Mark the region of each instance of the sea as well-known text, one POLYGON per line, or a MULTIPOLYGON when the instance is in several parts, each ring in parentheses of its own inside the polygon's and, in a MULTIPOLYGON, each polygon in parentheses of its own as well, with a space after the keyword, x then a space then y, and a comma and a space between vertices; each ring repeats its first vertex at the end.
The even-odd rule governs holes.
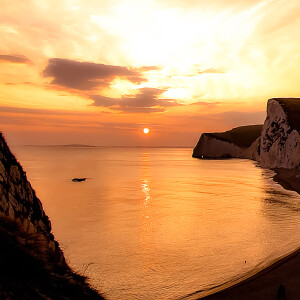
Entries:
POLYGON ((198 291, 207 291, 216 286, 251 274, 299 246, 300 218, 300 196, 295 192, 286 190, 272 180, 273 171, 259 167, 254 161, 243 159, 207 160, 192 158, 192 148, 153 148, 62 146, 15 146, 11 148, 23 167, 52 224, 53 232, 63 251, 71 268, 88 277, 88 282, 108 299, 181 299, 198 291), (71 182, 76 178, 87 177, 85 182, 71 182))

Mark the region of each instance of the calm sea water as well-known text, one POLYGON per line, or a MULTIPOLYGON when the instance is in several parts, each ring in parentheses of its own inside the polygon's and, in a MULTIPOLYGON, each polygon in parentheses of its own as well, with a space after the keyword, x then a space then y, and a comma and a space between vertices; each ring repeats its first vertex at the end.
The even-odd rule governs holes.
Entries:
POLYGON ((207 289, 236 277, 240 277, 283 254, 299 246, 300 214, 300 198, 297 193, 285 190, 271 180, 272 172, 255 166, 253 161, 235 159, 215 161, 191 158, 192 149, 131 148, 101 147, 90 148, 62 147, 28 147, 13 147, 13 151, 23 166, 44 207, 52 222, 53 232, 60 244, 70 265, 76 270, 89 277, 89 281, 109 299, 176 299, 198 290, 207 289), (74 184, 71 180, 75 177, 88 177, 85 182, 74 184))

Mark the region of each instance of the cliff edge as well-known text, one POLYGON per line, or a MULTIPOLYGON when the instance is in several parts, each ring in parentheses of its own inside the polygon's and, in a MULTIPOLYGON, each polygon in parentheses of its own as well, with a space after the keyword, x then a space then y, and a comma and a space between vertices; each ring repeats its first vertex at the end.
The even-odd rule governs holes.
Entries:
POLYGON ((51 223, 48 217, 45 213, 41 202, 37 197, 31 185, 27 179, 26 174, 8 147, 1 133, 0 134, 0 266, 0 299, 103 299, 97 292, 88 286, 84 277, 74 273, 66 263, 63 253, 51 232, 51 223))
POLYGON ((261 132, 263 125, 252 125, 246 126, 238 127, 228 131, 221 133, 203 133, 200 138, 196 146, 193 151, 193 157, 204 158, 230 158, 234 157, 239 158, 245 158, 256 159, 259 154, 259 140, 261 132))
POLYGON ((261 151, 259 161, 261 166, 269 168, 285 168, 290 169, 298 167, 300 163, 300 137, 299 133, 300 129, 300 98, 273 98, 268 100, 267 111, 267 116, 263 126, 261 137, 260 147, 261 151))
POLYGON ((300 163, 300 98, 273 98, 268 100, 267 107, 267 116, 263 125, 255 125, 239 127, 223 133, 203 133, 200 138, 198 143, 193 152, 193 157, 204 158, 224 158, 231 157, 252 159, 258 161, 262 167, 271 168, 280 168, 293 169, 299 167, 300 163))

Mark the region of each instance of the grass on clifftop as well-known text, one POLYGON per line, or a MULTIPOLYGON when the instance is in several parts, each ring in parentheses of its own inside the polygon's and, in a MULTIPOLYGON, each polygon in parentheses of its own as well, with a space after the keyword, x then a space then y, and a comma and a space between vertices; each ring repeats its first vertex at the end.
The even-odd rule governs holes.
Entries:
POLYGON ((231 130, 225 132, 219 133, 207 133, 207 135, 226 142, 232 143, 242 148, 248 148, 261 134, 262 126, 264 125, 250 125, 248 126, 243 126, 231 129, 231 130))
POLYGON ((281 105, 286 113, 288 117, 288 120, 292 128, 298 130, 296 131, 300 132, 300 98, 272 98, 278 101, 281 105))
POLYGON ((49 249, 48 244, 45 238, 42 234, 31 234, 23 231, 19 224, 4 216, 0 216, 0 299, 103 299, 96 291, 89 287, 84 277, 75 273, 68 267, 66 263, 59 261, 53 252, 49 249))

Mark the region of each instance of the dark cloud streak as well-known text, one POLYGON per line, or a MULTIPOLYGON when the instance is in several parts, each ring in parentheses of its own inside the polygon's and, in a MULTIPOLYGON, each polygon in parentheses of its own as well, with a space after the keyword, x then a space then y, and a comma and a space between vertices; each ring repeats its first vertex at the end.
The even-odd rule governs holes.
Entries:
POLYGON ((15 107, 4 106, 0 106, 0 114, 3 113, 25 114, 32 115, 48 115, 52 116, 57 115, 57 116, 62 115, 62 116, 67 115, 81 115, 79 116, 86 115, 90 115, 92 114, 88 112, 68 111, 63 110, 45 109, 35 109, 31 108, 15 107))
POLYGON ((135 83, 140 83, 146 80, 141 76, 141 72, 137 70, 121 66, 109 65, 87 62, 82 62, 74 60, 57 58, 50 59, 46 68, 43 72, 43 77, 54 77, 51 84, 79 90, 91 90, 97 87, 105 87, 109 86, 112 80, 119 77, 135 83))
POLYGON ((127 95, 120 98, 114 98, 106 97, 99 95, 95 95, 90 98, 94 101, 93 106, 104 107, 114 110, 130 113, 144 113, 161 112, 165 111, 167 107, 181 106, 181 104, 176 101, 172 99, 160 99, 159 97, 165 90, 161 89, 151 88, 141 88, 138 94, 134 95, 127 95))
POLYGON ((31 62, 28 58, 22 55, 0 55, 0 62, 4 62, 26 64, 30 64, 31 62))

